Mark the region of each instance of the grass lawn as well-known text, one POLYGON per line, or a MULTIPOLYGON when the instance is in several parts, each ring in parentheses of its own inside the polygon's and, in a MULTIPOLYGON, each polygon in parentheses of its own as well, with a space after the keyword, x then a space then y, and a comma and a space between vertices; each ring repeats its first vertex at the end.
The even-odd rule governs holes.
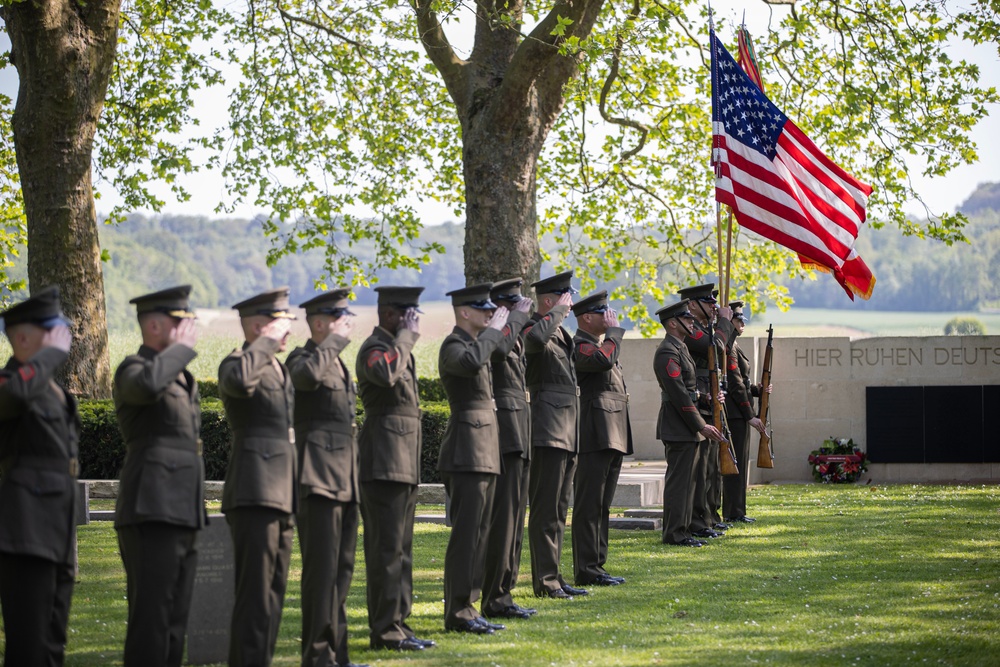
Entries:
MULTIPOLYGON (((594 589, 590 596, 569 601, 537 600, 531 596, 527 545, 516 599, 521 605, 538 607, 539 614, 529 621, 510 621, 507 630, 484 638, 442 632, 442 563, 449 529, 436 525, 418 525, 415 543, 415 607, 410 622, 420 636, 435 639, 439 646, 420 655, 368 651, 362 549, 349 602, 352 659, 380 665, 520 666, 525 665, 871 665, 997 665, 1000 644, 1000 486, 858 486, 780 485, 752 488, 749 503, 758 523, 734 528, 701 550, 663 546, 655 532, 612 531, 608 569, 629 579, 623 587, 594 589)), ((95 523, 80 529, 81 573, 72 608, 68 665, 115 665, 121 662, 126 610, 124 577, 111 524, 95 523)), ((300 564, 295 553, 275 665, 299 664, 300 564)), ((563 571, 571 573, 570 542, 567 534, 563 571)))

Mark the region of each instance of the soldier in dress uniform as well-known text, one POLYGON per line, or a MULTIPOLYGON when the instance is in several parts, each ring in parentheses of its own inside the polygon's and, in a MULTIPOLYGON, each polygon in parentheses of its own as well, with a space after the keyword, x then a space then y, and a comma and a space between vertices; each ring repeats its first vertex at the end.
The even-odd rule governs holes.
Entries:
POLYGON ((660 309, 655 312, 667 332, 654 357, 654 372, 661 389, 661 405, 658 417, 656 437, 665 443, 667 464, 663 498, 664 510, 662 543, 681 546, 700 547, 705 543, 692 537, 692 526, 696 480, 695 472, 704 450, 700 443, 707 440, 722 441, 722 434, 702 417, 697 406, 700 398, 695 361, 683 341, 693 333, 694 317, 689 309, 689 301, 685 299, 677 303, 660 309))
POLYGON ((367 578, 367 600, 371 647, 408 651, 423 650, 435 645, 434 641, 417 638, 407 623, 412 607, 412 547, 414 519, 421 464, 421 427, 417 378, 412 349, 419 336, 419 296, 424 287, 377 287, 379 323, 362 345, 357 356, 356 375, 365 415, 359 438, 363 533, 367 578))
POLYGON ((604 568, 608 555, 608 539, 610 509, 615 493, 624 455, 633 453, 627 394, 621 365, 618 361, 625 329, 619 326, 617 315, 609 304, 607 291, 600 291, 571 306, 579 326, 573 340, 575 347, 575 364, 580 394, 580 425, 578 461, 574 479, 574 515, 572 535, 575 583, 579 585, 615 586, 624 583, 624 578, 610 575, 604 568))
POLYGON ((299 305, 304 309, 310 335, 304 346, 295 348, 285 361, 295 392, 294 423, 299 465, 299 511, 296 517, 302 558, 301 600, 302 614, 302 667, 358 667, 349 660, 346 602, 353 575, 359 518, 358 449, 355 436, 356 390, 349 370, 339 355, 349 343, 354 314, 349 309, 349 288, 340 288, 319 295, 299 305))
POLYGON ((492 282, 449 291, 457 325, 442 343, 439 354, 439 369, 442 383, 449 401, 450 415, 441 446, 438 465, 449 497, 452 526, 444 563, 444 624, 446 630, 479 634, 490 634, 506 626, 491 623, 481 616, 474 606, 482 591, 485 553, 496 480, 501 470, 499 439, 489 358, 498 348, 511 349, 527 316, 522 312, 516 331, 507 325, 509 311, 492 303, 489 298, 492 282))
MULTIPOLYGON (((698 387, 701 398, 698 405, 699 411, 710 422, 712 418, 712 404, 709 388, 709 375, 708 356, 709 344, 708 329, 710 321, 715 320, 715 342, 717 363, 721 371, 725 372, 726 349, 733 336, 733 326, 731 320, 731 310, 727 307, 719 308, 715 297, 718 293, 713 283, 680 289, 679 294, 682 299, 689 299, 689 309, 696 321, 691 334, 684 339, 698 370, 698 387)), ((722 481, 718 452, 707 439, 700 442, 701 454, 695 472, 696 485, 692 529, 695 537, 708 538, 721 537, 729 526, 723 523, 720 512, 722 481)), ((720 385, 724 376, 720 376, 720 385)))
POLYGON ((577 454, 579 389, 577 385, 572 337, 562 324, 572 305, 572 271, 566 271, 533 283, 538 299, 537 310, 530 319, 525 332, 526 378, 531 397, 532 455, 529 478, 529 512, 528 528, 534 595, 563 599, 588 594, 585 589, 570 586, 560 573, 560 560, 577 454))
POLYGON ((294 444, 293 417, 293 388, 286 368, 275 356, 286 348, 293 315, 289 311, 289 288, 279 288, 254 296, 233 306, 239 313, 246 341, 242 348, 231 353, 220 363, 219 390, 234 437, 224 487, 222 505, 232 535, 235 558, 236 595, 230 634, 229 666, 269 665, 273 656, 282 611, 297 508, 297 455, 294 444))
POLYGON ((738 345, 737 337, 743 332, 746 322, 742 301, 730 301, 729 306, 732 310, 734 333, 728 354, 727 375, 729 380, 726 401, 727 416, 740 475, 723 476, 723 515, 727 523, 753 523, 754 519, 746 515, 746 503, 749 457, 749 426, 763 434, 764 426, 752 409, 752 396, 760 396, 760 385, 751 383, 749 359, 738 345))
POLYGON ((62 313, 58 288, 50 287, 0 313, 0 318, 14 354, 0 371, 0 596, 6 640, 4 659, 5 665, 63 665, 67 636, 67 625, 74 583, 79 420, 75 398, 54 382, 54 372, 66 361, 71 344, 70 323, 62 313))
POLYGON ((189 306, 190 285, 181 285, 134 298, 142 339, 138 352, 125 358, 115 372, 113 392, 118 422, 127 448, 114 515, 120 551, 126 573, 128 597, 128 621, 123 664, 142 667, 181 666, 197 561, 196 533, 205 525, 204 468, 200 435, 201 414, 198 384, 186 367, 196 356, 195 317, 189 306))
POLYGON ((525 382, 524 328, 533 302, 521 294, 522 278, 513 278, 495 283, 490 292, 490 300, 510 311, 507 326, 516 336, 511 347, 499 346, 493 353, 491 360, 494 399, 496 403, 502 465, 495 489, 492 516, 487 544, 481 611, 485 617, 516 618, 526 619, 535 614, 536 609, 523 607, 514 602, 511 593, 516 584, 520 560, 528 492, 528 463, 530 459, 530 404, 525 382))

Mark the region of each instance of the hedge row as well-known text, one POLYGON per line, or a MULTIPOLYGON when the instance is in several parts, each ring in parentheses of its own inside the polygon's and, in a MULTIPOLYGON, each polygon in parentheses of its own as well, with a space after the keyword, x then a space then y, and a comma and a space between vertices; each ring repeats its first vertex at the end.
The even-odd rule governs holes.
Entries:
MULTIPOLYGON (((82 422, 80 449, 80 477, 84 479, 118 479, 125 454, 125 447, 117 423, 113 402, 109 400, 80 401, 79 410, 82 422)), ((220 399, 202 398, 202 437, 207 480, 224 480, 229 457, 231 432, 220 399)), ((423 443, 421 466, 421 483, 435 483, 441 480, 436 469, 441 442, 450 412, 447 402, 428 402, 422 404, 423 413, 422 424, 423 443)), ((364 416, 359 406, 358 425, 363 422, 364 416)))
MULTIPOLYGON (((446 402, 447 398, 442 384, 439 378, 420 377, 418 380, 418 390, 421 403, 446 402)), ((202 399, 211 398, 219 398, 217 379, 202 379, 198 381, 200 395, 202 399)))

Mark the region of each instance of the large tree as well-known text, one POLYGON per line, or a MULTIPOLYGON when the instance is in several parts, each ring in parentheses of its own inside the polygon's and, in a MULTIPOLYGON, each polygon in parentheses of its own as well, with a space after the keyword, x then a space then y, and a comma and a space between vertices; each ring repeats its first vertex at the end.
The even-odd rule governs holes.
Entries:
MULTIPOLYGON (((451 204, 466 220, 466 280, 537 274, 539 233, 552 233, 561 242, 556 264, 577 266, 587 288, 614 275, 630 278, 618 297, 631 296, 635 320, 644 314, 643 298, 661 299, 677 282, 711 277, 715 264, 711 173, 706 166, 709 141, 707 15, 694 0, 569 1, 355 0, 246 0, 245 4, 184 0, 169 3, 131 0, 121 7, 122 38, 98 135, 95 163, 109 185, 125 193, 126 206, 160 206, 147 185, 157 179, 169 181, 178 197, 187 196, 176 175, 199 169, 198 154, 226 174, 230 190, 221 207, 250 203, 266 212, 261 221, 275 239, 273 256, 319 245, 327 248, 330 281, 368 282, 373 267, 359 260, 351 244, 373 238, 379 266, 410 266, 433 260, 434 244, 419 244, 420 201, 435 199, 451 204), (229 121, 221 128, 197 132, 194 91, 200 86, 223 87, 229 94, 229 121), (471 47, 453 47, 449 30, 473 30, 471 47)), ((903 215, 903 203, 916 198, 904 159, 913 153, 924 157, 927 173, 941 174, 976 157, 968 132, 997 98, 994 90, 980 85, 977 67, 948 57, 948 39, 995 40, 997 19, 991 0, 979 0, 968 13, 953 16, 941 0, 848 0, 807 2, 770 9, 762 3, 750 11, 770 12, 769 30, 759 35, 758 51, 769 95, 844 166, 875 185, 874 220, 951 243, 961 238, 962 219, 944 212, 917 223, 903 215)), ((749 290, 754 301, 783 298, 770 277, 799 271, 792 257, 768 244, 741 237, 736 245, 737 290, 749 290)), ((70 18, 115 12, 118 0, 5 0, 4 14, 19 70, 40 52, 20 49, 16 13, 37 16, 54 7, 70 18)), ((65 68, 88 66, 105 73, 115 52, 91 38, 65 68)), ((46 225, 28 204, 28 190, 48 191, 50 183, 28 178, 21 169, 31 255, 33 227, 46 225)), ((87 22, 57 24, 54 38, 70 41, 87 22)), ((723 39, 733 40, 734 26, 721 15, 716 24, 723 39)), ((32 98, 41 119, 51 98, 32 98)), ((30 275, 36 287, 53 274, 30 275)))

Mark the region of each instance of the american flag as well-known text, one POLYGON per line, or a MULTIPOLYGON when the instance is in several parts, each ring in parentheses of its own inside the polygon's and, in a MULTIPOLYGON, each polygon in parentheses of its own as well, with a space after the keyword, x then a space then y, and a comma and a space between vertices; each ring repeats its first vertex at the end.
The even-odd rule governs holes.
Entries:
POLYGON ((803 261, 830 270, 852 299, 857 295, 869 299, 875 280, 853 247, 866 216, 865 207, 872 187, 857 180, 825 156, 805 134, 779 110, 718 41, 713 30, 710 34, 712 53, 713 135, 713 162, 716 172, 716 200, 733 208, 738 224, 798 253, 803 261))

